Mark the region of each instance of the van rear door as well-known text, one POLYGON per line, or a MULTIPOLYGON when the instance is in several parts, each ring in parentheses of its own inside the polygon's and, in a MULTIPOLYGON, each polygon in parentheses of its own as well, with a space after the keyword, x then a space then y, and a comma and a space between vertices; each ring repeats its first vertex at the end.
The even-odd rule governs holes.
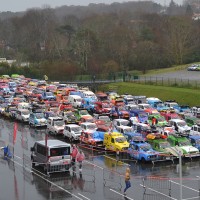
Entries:
POLYGON ((50 152, 49 161, 50 165, 55 165, 66 164, 70 164, 71 162, 71 150, 70 146, 65 146, 67 147, 55 147, 51 148, 49 154, 50 152))

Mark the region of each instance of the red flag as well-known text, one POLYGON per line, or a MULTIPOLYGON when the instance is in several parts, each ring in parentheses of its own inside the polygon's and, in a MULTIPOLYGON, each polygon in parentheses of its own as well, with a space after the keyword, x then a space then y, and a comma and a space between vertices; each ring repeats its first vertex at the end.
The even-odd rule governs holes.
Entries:
POLYGON ((17 131, 17 123, 14 123, 13 137, 13 145, 14 145, 16 141, 17 131))

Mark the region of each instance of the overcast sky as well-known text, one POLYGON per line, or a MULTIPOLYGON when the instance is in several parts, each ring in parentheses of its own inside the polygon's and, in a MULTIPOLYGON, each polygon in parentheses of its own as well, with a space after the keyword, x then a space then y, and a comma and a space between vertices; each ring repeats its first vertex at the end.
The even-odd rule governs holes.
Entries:
MULTIPOLYGON (((27 10, 29 8, 38 7, 36 8, 41 8, 45 6, 46 5, 48 5, 52 8, 58 7, 64 5, 69 5, 67 6, 74 5, 87 5, 90 3, 104 3, 109 4, 115 2, 121 2, 119 3, 130 1, 132 1, 130 0, 0 0, 1 5, 0 8, 0 12, 5 11, 13 11, 11 12, 23 11, 27 10)), ((154 0, 154 2, 156 2, 164 5, 164 4, 168 5, 171 0, 154 0)), ((174 0, 177 4, 181 4, 183 0, 174 0)), ((133 1, 140 1, 138 0, 132 0, 133 1)))

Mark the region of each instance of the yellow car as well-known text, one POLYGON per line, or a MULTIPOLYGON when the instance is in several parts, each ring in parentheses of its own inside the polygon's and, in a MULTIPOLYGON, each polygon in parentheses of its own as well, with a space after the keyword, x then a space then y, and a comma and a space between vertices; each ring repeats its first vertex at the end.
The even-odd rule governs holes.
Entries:
POLYGON ((105 132, 104 139, 103 144, 104 144, 106 149, 109 150, 118 152, 116 151, 124 151, 128 150, 129 146, 129 141, 128 143, 126 139, 121 133, 115 132, 110 132, 112 133, 107 132, 106 134, 105 132))

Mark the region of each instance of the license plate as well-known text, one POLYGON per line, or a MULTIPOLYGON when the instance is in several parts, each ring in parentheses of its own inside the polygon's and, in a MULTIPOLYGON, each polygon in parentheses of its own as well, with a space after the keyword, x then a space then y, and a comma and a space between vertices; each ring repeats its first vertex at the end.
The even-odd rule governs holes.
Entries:
POLYGON ((170 160, 170 157, 166 157, 166 160, 170 160))

